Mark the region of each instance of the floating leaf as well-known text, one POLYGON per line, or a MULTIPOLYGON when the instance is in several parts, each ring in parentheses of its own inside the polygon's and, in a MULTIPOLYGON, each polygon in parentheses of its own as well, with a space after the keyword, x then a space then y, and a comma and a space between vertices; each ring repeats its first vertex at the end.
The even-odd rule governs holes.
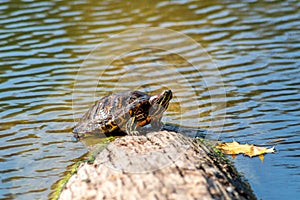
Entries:
POLYGON ((219 149, 223 152, 223 153, 232 155, 233 159, 236 157, 234 156, 238 154, 242 154, 246 155, 250 157, 259 156, 259 157, 263 162, 264 157, 263 155, 267 153, 274 153, 274 147, 271 148, 259 147, 252 144, 239 144, 238 142, 234 141, 233 142, 227 143, 217 143, 219 144, 215 147, 219 149))

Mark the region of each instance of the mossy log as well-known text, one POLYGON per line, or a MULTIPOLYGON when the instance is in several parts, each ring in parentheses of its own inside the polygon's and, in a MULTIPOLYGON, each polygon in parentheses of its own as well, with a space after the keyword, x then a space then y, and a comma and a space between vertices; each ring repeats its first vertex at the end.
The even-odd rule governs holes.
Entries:
POLYGON ((104 148, 96 157, 93 164, 84 163, 79 166, 77 173, 72 176, 65 186, 60 196, 60 200, 106 199, 179 199, 255 199, 250 186, 244 181, 243 181, 229 161, 213 150, 214 149, 202 141, 186 137, 179 133, 164 131, 159 132, 150 133, 145 136, 126 136, 116 139, 104 148))

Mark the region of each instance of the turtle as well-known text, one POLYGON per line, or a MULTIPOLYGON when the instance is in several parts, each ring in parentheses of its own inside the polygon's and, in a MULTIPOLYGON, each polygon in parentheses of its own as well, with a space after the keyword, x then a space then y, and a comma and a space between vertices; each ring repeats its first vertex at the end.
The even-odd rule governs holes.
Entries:
POLYGON ((162 125, 161 119, 164 111, 168 108, 169 103, 172 98, 172 90, 166 90, 158 94, 152 96, 140 91, 136 91, 120 92, 103 97, 94 104, 83 116, 73 130, 76 138, 80 138, 88 134, 99 135, 97 134, 108 136, 135 135, 139 135, 146 130, 156 131, 161 129, 162 125))

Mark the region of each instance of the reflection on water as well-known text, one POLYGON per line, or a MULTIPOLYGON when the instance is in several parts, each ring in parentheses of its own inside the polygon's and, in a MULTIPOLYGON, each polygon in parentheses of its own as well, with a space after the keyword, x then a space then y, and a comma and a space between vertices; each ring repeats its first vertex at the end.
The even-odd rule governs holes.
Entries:
MULTIPOLYGON (((262 145, 275 145, 278 153, 266 156, 264 163, 257 159, 250 159, 240 156, 234 160, 238 168, 250 182, 258 197, 264 199, 277 199, 282 196, 295 200, 300 194, 299 170, 300 166, 299 159, 300 97, 299 93, 300 79, 300 48, 299 44, 300 32, 300 4, 296 1, 246 1, 234 3, 230 1, 139 1, 135 2, 119 1, 74 1, 0 1, 0 12, 0 142, 0 198, 35 199, 46 198, 52 191, 51 186, 63 176, 67 168, 83 156, 87 151, 83 144, 73 142, 70 132, 74 124, 72 105, 72 92, 77 71, 84 59, 96 45, 113 35, 132 28, 145 27, 161 27, 175 30, 188 35, 201 44, 219 67, 222 79, 210 88, 205 82, 205 77, 212 76, 209 67, 202 66, 200 74, 182 57, 162 51, 144 48, 138 51, 132 51, 115 60, 101 78, 96 77, 98 88, 95 94, 102 96, 117 90, 124 90, 128 88, 137 88, 153 94, 167 87, 180 86, 164 120, 169 123, 180 124, 193 118, 199 123, 191 125, 204 129, 215 129, 210 125, 212 121, 217 123, 220 119, 212 117, 214 113, 226 117, 220 140, 226 141, 234 140, 262 145), (222 87, 224 82, 227 98, 218 98, 217 88, 222 87), (227 108, 213 108, 214 103, 225 103, 227 108), (143 73, 143 79, 135 78, 143 73), (177 84, 169 86, 165 82, 177 84), (190 94, 190 87, 194 88, 190 94)), ((84 80, 83 90, 87 91, 95 89, 92 81, 94 77, 93 73, 102 67, 94 65, 91 71, 78 78, 84 80)), ((76 120, 83 114, 95 98, 79 98, 75 100, 80 105, 74 110, 76 120)), ((168 43, 165 39, 160 43, 168 43)))

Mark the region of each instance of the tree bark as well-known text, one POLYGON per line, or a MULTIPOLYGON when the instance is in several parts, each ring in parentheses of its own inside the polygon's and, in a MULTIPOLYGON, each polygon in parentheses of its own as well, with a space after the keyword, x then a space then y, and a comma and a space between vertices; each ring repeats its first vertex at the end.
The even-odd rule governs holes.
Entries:
POLYGON ((104 148, 97 156, 93 164, 85 163, 81 164, 76 174, 72 176, 64 188, 59 199, 63 200, 72 199, 125 199, 181 199, 185 200, 194 199, 256 199, 249 185, 243 181, 229 161, 216 153, 210 147, 199 140, 186 137, 178 133, 165 131, 150 133, 145 136, 126 136, 116 139, 104 148))

